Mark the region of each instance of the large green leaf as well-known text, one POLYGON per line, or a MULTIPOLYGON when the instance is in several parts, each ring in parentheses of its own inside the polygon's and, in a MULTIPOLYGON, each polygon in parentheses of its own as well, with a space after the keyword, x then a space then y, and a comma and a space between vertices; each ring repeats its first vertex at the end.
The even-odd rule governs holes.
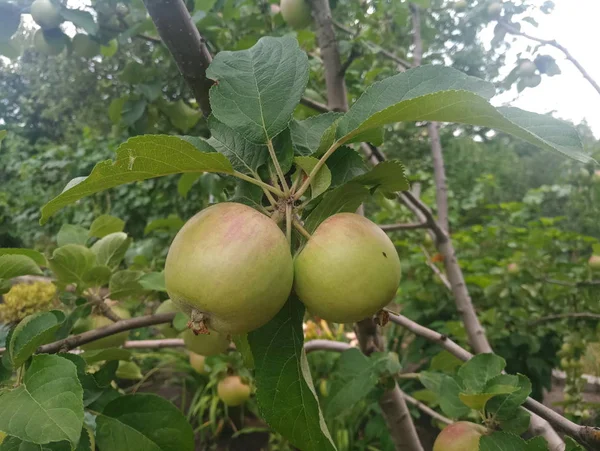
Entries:
POLYGON ((177 173, 196 172, 212 172, 233 173, 233 168, 225 156, 215 152, 211 146, 199 138, 192 141, 180 137, 164 135, 144 135, 131 138, 120 146, 117 151, 116 161, 108 160, 97 164, 89 176, 71 180, 62 193, 46 204, 42 209, 41 224, 45 223, 49 217, 61 208, 84 197, 119 185, 177 173))
POLYGON ((314 389, 303 347, 304 338, 302 328, 302 320, 305 309, 301 302, 294 297, 290 297, 278 314, 266 325, 248 334, 248 341, 252 350, 255 366, 256 395, 262 418, 275 430, 280 433, 295 446, 303 450, 320 451, 336 450, 322 416, 314 389))
POLYGON ((335 121, 343 116, 343 113, 331 112, 311 117, 302 121, 293 120, 290 124, 290 129, 295 153, 302 156, 307 156, 317 152, 321 143, 321 140, 325 132, 335 121))
POLYGON ((105 236, 96 242, 90 249, 96 254, 97 265, 106 266, 112 269, 116 269, 124 258, 132 240, 123 232, 116 232, 105 236))
POLYGON ((83 407, 83 390, 78 380, 76 366, 71 362, 61 357, 52 355, 38 355, 33 357, 31 364, 25 373, 22 384, 13 390, 5 392, 0 395, 0 430, 10 435, 32 443, 41 444, 66 440, 75 445, 79 440, 83 423, 84 414, 83 407))
POLYGON ((42 271, 33 259, 26 255, 19 254, 13 253, 15 254, 8 254, 0 255, 0 279, 9 279, 25 275, 41 275, 42 271))
POLYGON ((369 195, 369 191, 363 186, 357 183, 348 183, 332 190, 325 195, 323 199, 311 212, 306 219, 304 225, 307 231, 312 234, 319 224, 332 215, 341 212, 355 212, 360 205, 369 195))
POLYGON ((523 439, 516 435, 504 432, 494 432, 492 435, 481 436, 479 450, 482 451, 527 451, 527 444, 523 439))
POLYGON ((53 271, 59 281, 63 283, 75 283, 79 285, 85 285, 84 276, 96 263, 96 257, 93 251, 84 246, 73 244, 68 244, 54 250, 52 257, 49 262, 50 269, 53 271))
POLYGON ((332 175, 331 186, 336 187, 345 183, 367 172, 368 170, 361 155, 356 151, 348 147, 341 147, 334 152, 327 160, 327 166, 330 170, 332 175))
MULTIPOLYGON (((311 198, 316 198, 327 190, 331 184, 332 175, 327 165, 323 165, 312 179, 310 183, 311 191, 311 198)), ((301 156, 294 158, 295 164, 303 170, 308 176, 315 167, 319 160, 313 157, 301 156)))
POLYGON ((484 389, 489 381, 502 373, 506 365, 505 361, 502 357, 490 353, 486 354, 477 354, 459 368, 458 375, 462 380, 463 387, 470 393, 481 393, 484 389))
POLYGON ((46 257, 42 253, 32 249, 20 248, 0 248, 0 256, 5 255, 23 255, 33 260, 37 265, 42 266, 47 266, 48 264, 46 257))
POLYGON ((211 131, 211 138, 207 141, 219 152, 226 156, 232 164, 234 169, 247 174, 255 173, 259 167, 267 162, 269 155, 267 147, 261 144, 253 144, 244 138, 231 128, 218 120, 212 114, 208 121, 209 127, 211 131))
POLYGON ((380 163, 367 172, 352 179, 352 182, 358 183, 387 192, 391 192, 404 191, 409 189, 409 183, 405 175, 405 167, 399 161, 391 160, 380 163))
POLYGON ((591 157, 583 152, 581 141, 575 129, 569 124, 551 117, 527 112, 510 107, 496 108, 491 105, 488 100, 495 92, 491 84, 448 67, 440 66, 421 66, 388 78, 369 87, 343 118, 339 121, 336 134, 338 141, 345 143, 355 141, 359 135, 369 129, 391 123, 402 121, 433 121, 461 123, 488 127, 506 132, 544 149, 557 151, 582 162, 594 161, 591 157))
POLYGON ((111 299, 120 300, 125 300, 142 296, 148 292, 141 283, 141 279, 144 275, 144 273, 140 271, 130 270, 122 270, 114 273, 110 279, 109 288, 111 299))
POLYGON ((459 397, 460 387, 455 379, 445 374, 429 372, 423 372, 419 373, 419 379, 426 388, 434 392, 438 397, 441 409, 445 414, 451 418, 459 418, 465 416, 470 412, 470 408, 463 404, 459 397))
POLYGON ((88 239, 88 235, 89 231, 83 227, 78 225, 68 224, 63 224, 57 235, 57 243, 59 247, 64 246, 68 244, 73 244, 86 245, 88 239))
POLYGON ((511 419, 515 415, 515 411, 520 407, 530 394, 532 389, 531 383, 527 377, 520 374, 518 374, 518 379, 519 389, 509 394, 497 396, 489 400, 486 406, 486 412, 497 420, 502 421, 511 419))
POLYGON ((88 233, 90 237, 102 238, 109 234, 123 231, 126 222, 119 218, 109 215, 101 215, 94 220, 91 225, 88 233))
POLYGON ((35 351, 39 346, 53 341, 56 332, 65 319, 65 315, 62 311, 56 310, 48 312, 41 312, 30 315, 23 319, 15 328, 13 332, 9 348, 13 365, 16 368, 21 366, 35 351))
POLYGON ((114 451, 194 451, 194 436, 192 428, 181 411, 168 401, 158 396, 151 394, 136 394, 119 397, 107 404, 102 413, 96 420, 96 441, 99 448, 114 451))
POLYGON ((210 98, 213 114, 217 119, 235 130, 252 143, 263 144, 277 135, 286 128, 300 99, 308 80, 308 57, 299 47, 297 40, 292 35, 280 38, 263 37, 251 49, 234 52, 224 51, 218 53, 207 70, 207 77, 216 81, 210 90, 210 98))

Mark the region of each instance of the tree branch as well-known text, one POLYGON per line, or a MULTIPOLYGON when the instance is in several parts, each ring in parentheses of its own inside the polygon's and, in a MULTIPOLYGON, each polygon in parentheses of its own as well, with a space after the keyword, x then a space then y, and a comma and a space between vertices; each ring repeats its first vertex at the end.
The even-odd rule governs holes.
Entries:
POLYGON ((327 92, 328 106, 331 110, 344 112, 348 110, 347 94, 341 62, 339 50, 336 39, 329 2, 325 0, 310 0, 312 9, 312 13, 316 26, 318 43, 321 51, 321 55, 325 68, 325 77, 327 92))
POLYGON ((453 423, 452 420, 440 414, 423 403, 403 392, 403 396, 408 403, 416 407, 423 412, 434 419, 448 425, 453 423))
POLYGON ((206 71, 212 59, 205 40, 200 34, 192 20, 183 0, 144 0, 145 5, 158 31, 161 38, 169 50, 185 80, 192 90, 201 110, 206 118, 211 112, 209 97, 209 90, 213 82, 206 77, 206 71))
POLYGON ((163 313, 159 314, 143 316, 118 321, 113 324, 100 328, 87 331, 77 335, 73 335, 61 340, 40 347, 37 352, 50 354, 60 352, 64 352, 82 345, 117 333, 148 326, 171 322, 175 316, 175 313, 163 313))
POLYGON ((126 341, 123 347, 129 349, 157 349, 166 348, 185 347, 184 339, 173 338, 171 339, 161 339, 139 340, 134 340, 126 341))
POLYGON ((436 199, 438 219, 441 226, 448 232, 450 231, 449 220, 448 192, 443 155, 443 151, 439 134, 438 124, 435 122, 429 122, 427 126, 430 139, 434 174, 434 178, 436 189, 436 199))
POLYGON ((520 31, 520 30, 503 21, 497 22, 508 32, 514 35, 518 35, 537 42, 543 45, 551 46, 562 52, 565 56, 579 71, 582 75, 592 86, 600 95, 600 85, 596 82, 579 62, 572 55, 565 47, 561 45, 555 40, 548 40, 539 38, 520 31))
POLYGON ((300 103, 319 112, 324 113, 332 111, 325 105, 307 98, 306 97, 302 97, 300 101, 300 103))
POLYGON ((387 224, 381 224, 377 225, 384 231, 387 232, 391 232, 401 230, 411 230, 423 228, 427 228, 427 224, 424 222, 419 223, 409 223, 387 224))
POLYGON ((339 352, 344 352, 352 347, 348 343, 329 340, 319 339, 314 339, 308 341, 304 343, 304 349, 306 353, 308 353, 321 350, 339 352))
POLYGON ((445 274, 433 263, 430 255, 424 246, 421 245, 420 247, 426 259, 427 264, 430 268, 442 282, 446 288, 450 291, 452 291, 452 287, 445 274))

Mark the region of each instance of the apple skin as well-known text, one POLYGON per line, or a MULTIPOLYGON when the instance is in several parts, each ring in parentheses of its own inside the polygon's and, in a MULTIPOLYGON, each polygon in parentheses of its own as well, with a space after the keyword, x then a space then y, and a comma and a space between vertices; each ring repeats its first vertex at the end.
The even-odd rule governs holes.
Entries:
POLYGON ((165 279, 167 291, 175 304, 193 319, 200 314, 206 327, 224 334, 240 334, 259 328, 273 318, 285 303, 291 291, 293 280, 293 261, 287 239, 274 221, 263 214, 245 205, 234 203, 222 203, 206 208, 190 219, 177 234, 169 250, 165 266, 165 279))
POLYGON ((189 351, 189 361, 192 368, 199 374, 203 375, 207 375, 208 373, 205 366, 205 356, 189 351))
POLYGON ((30 12, 33 19, 39 26, 45 29, 53 29, 58 27, 63 20, 59 10, 50 0, 35 0, 31 5, 30 12))
POLYGON ((375 224, 362 216, 352 213, 339 213, 328 218, 319 225, 308 242, 295 259, 295 270, 294 289, 299 298, 312 314, 331 322, 344 323, 356 322, 375 314, 393 299, 399 284, 401 275, 400 261, 394 245, 384 232, 375 224))
POLYGON ((64 49, 66 44, 64 35, 59 31, 55 33, 53 32, 57 30, 51 30, 45 34, 43 29, 38 29, 35 33, 33 39, 33 44, 36 51, 49 56, 55 56, 61 53, 64 49))
MULTIPOLYGON (((114 347, 119 347, 123 345, 127 339, 130 331, 125 331, 123 332, 108 336, 80 346, 84 350, 96 350, 114 347)), ((73 330, 76 334, 114 324, 114 322, 105 316, 99 315, 90 315, 92 316, 78 320, 75 324, 73 330)), ((127 319, 131 318, 130 312, 123 308, 118 306, 114 306, 110 308, 120 319, 127 319)))
POLYGON ((295 29, 300 29, 308 27, 312 22, 312 15, 310 6, 306 0, 281 0, 280 9, 282 15, 286 23, 291 27, 295 29))
POLYGON ((592 255, 588 261, 588 263, 589 267, 593 270, 600 270, 600 255, 592 255))
MULTIPOLYGON (((174 303, 169 299, 161 303, 158 307, 155 312, 156 314, 167 313, 175 313, 180 311, 174 303)), ((178 336, 179 332, 169 323, 165 324, 162 324, 156 327, 166 338, 174 338, 178 336)))
POLYGON ((227 376, 218 383, 217 392, 220 399, 228 406, 232 407, 241 405, 250 398, 251 391, 250 386, 242 382, 241 378, 238 376, 227 376))
POLYGON ((75 54, 81 57, 86 58, 92 58, 100 53, 100 45, 95 41, 91 39, 88 35, 84 34, 76 34, 72 40, 73 50, 75 54))
POLYGON ((220 354, 226 351, 229 345, 229 341, 226 336, 214 331, 209 331, 211 333, 195 335, 190 329, 184 331, 182 335, 185 346, 189 351, 205 356, 212 356, 220 354))
POLYGON ((433 451, 479 451, 479 445, 480 437, 488 431, 482 426, 468 422, 456 422, 444 428, 436 439, 433 447, 433 451))

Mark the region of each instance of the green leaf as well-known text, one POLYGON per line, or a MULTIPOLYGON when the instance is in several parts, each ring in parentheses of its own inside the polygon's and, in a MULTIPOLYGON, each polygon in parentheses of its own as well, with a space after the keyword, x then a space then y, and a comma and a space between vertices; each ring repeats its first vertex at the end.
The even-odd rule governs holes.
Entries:
POLYGON ((88 270, 82 275, 82 279, 85 285, 94 287, 98 287, 106 285, 109 281, 111 277, 112 273, 112 269, 107 266, 101 265, 97 266, 94 266, 88 270))
POLYGON ((359 183, 373 188, 377 188, 385 192, 391 192, 404 191, 409 189, 409 183, 405 175, 405 167, 398 161, 393 160, 380 163, 374 167, 368 172, 352 179, 353 182, 359 183))
POLYGON ((156 219, 148 223, 144 229, 144 236, 156 230, 166 229, 171 232, 176 232, 186 223, 178 215, 172 214, 166 218, 162 218, 156 219))
POLYGON ((302 318, 305 310, 303 304, 294 297, 290 297, 278 314, 266 325, 248 334, 248 339, 255 362, 255 380, 257 388, 256 396, 262 418, 276 431, 280 433, 298 448, 309 450, 336 450, 322 416, 314 389, 303 346, 302 318))
POLYGON ((19 254, 6 254, 4 255, 0 255, 0 279, 9 279, 25 275, 41 275, 43 274, 41 270, 34 260, 28 256, 19 254))
POLYGON ((459 393, 459 397, 462 402, 469 407, 476 410, 483 410, 488 401, 495 396, 512 393, 518 390, 519 387, 507 385, 495 385, 487 389, 485 389, 483 393, 459 393))
MULTIPOLYGON (((98 379, 102 379, 102 377, 106 372, 106 365, 102 367, 93 374, 88 374, 86 371, 86 361, 81 358, 80 356, 69 353, 62 353, 57 355, 72 362, 77 367, 77 376, 83 390, 83 404, 87 407, 103 395, 106 388, 112 379, 99 383, 98 379)), ((114 367, 111 376, 114 376, 114 372, 117 366, 116 362, 113 366, 114 367)))
POLYGON ((67 440, 74 445, 78 442, 83 424, 84 413, 83 408, 83 390, 78 380, 76 366, 71 362, 61 357, 52 355, 35 355, 23 378, 23 384, 12 390, 0 394, 0 430, 8 434, 33 443, 39 444, 67 440))
POLYGON ((23 255, 33 260, 37 265, 42 266, 48 266, 48 262, 44 254, 35 250, 31 249, 21 248, 0 248, 0 256, 5 255, 23 255))
POLYGON ((64 246, 68 244, 76 244, 84 246, 86 245, 88 237, 88 230, 81 226, 77 225, 67 224, 63 224, 57 235, 57 243, 59 247, 64 246))
POLYGON ((454 373, 463 363, 462 361, 448 351, 444 350, 435 355, 431 360, 429 368, 432 371, 437 371, 445 373, 450 374, 454 373))
POLYGON ((163 101, 159 103, 159 107, 162 112, 169 117, 169 119, 175 127, 185 133, 186 133, 197 124, 202 117, 202 113, 199 111, 187 105, 184 101, 180 99, 174 102, 167 102, 163 101))
POLYGON ((334 152, 327 160, 327 166, 332 174, 331 187, 337 187, 353 179, 366 173, 368 170, 361 155, 356 151, 348 147, 341 147, 334 152))
POLYGON ((379 373, 376 361, 370 359, 357 349, 349 349, 341 354, 331 385, 330 393, 327 399, 324 410, 327 418, 335 418, 354 406, 360 401, 369 395, 372 390, 376 387, 379 380, 379 373))
POLYGON ((487 354, 477 354, 459 368, 458 372, 458 376, 462 379, 463 385, 467 392, 472 393, 481 393, 484 389, 489 381, 502 373, 506 365, 506 361, 501 357, 494 354, 489 353, 487 354))
POLYGON ((141 285, 140 280, 144 273, 140 271, 128 270, 122 270, 113 274, 109 283, 109 290, 111 299, 118 300, 126 300, 138 297, 140 297, 145 294, 147 290, 141 285))
POLYGON ((459 418, 468 415, 471 410, 460 399, 459 394, 461 390, 460 387, 454 378, 444 374, 422 371, 419 375, 419 379, 426 388, 436 393, 439 398, 440 406, 444 414, 452 418, 459 418))
POLYGON ((126 126, 131 126, 135 124, 144 114, 146 110, 147 104, 147 100, 143 99, 128 99, 122 107, 121 112, 121 122, 126 126))
POLYGON ((177 187, 178 192, 182 197, 186 198, 193 185, 200 177, 203 173, 184 173, 179 179, 177 187))
MULTIPOLYGON (((585 451, 575 440, 570 437, 566 436, 564 438, 566 446, 565 451, 585 451)), ((526 451, 537 451, 537 449, 535 450, 529 450, 529 449, 526 451)))
POLYGON ((62 193, 46 204, 42 209, 41 225, 47 222, 48 218, 61 208, 82 198, 101 191, 124 184, 156 177, 179 173, 194 172, 215 172, 232 173, 233 169, 226 157, 215 152, 206 142, 199 139, 193 144, 181 137, 162 135, 144 135, 131 138, 117 149, 117 161, 108 160, 97 164, 89 176, 72 180, 67 186, 62 193), (203 148, 196 147, 196 143, 202 143, 203 148))
POLYGON ((90 237, 102 238, 108 235, 113 233, 122 232, 125 226, 125 222, 119 218, 109 215, 101 215, 94 220, 91 225, 88 235, 90 237))
POLYGON ((254 174, 260 166, 266 163, 269 158, 268 150, 266 146, 251 143, 240 135, 233 129, 221 122, 211 115, 208 121, 209 128, 211 132, 211 137, 208 141, 218 152, 226 156, 231 163, 234 169, 246 174, 254 174))
POLYGON ((179 409, 165 399, 152 394, 134 394, 120 397, 108 403, 101 414, 96 419, 96 440, 98 448, 114 451, 194 451, 194 436, 192 428, 179 409))
POLYGON ((118 368, 116 372, 116 376, 120 379, 131 380, 139 380, 143 379, 143 375, 139 366, 135 363, 131 361, 119 361, 118 368))
POLYGON ((139 280, 140 284, 145 290, 166 292, 164 272, 149 272, 151 273, 144 274, 139 280))
POLYGON ((332 215, 341 212, 354 212, 369 195, 368 191, 365 187, 355 183, 347 183, 331 191, 325 195, 323 199, 307 217, 304 226, 309 233, 313 233, 320 223, 332 215))
POLYGON ((591 157, 583 152, 581 142, 576 130, 571 125, 548 116, 539 115, 508 107, 496 108, 491 105, 488 100, 494 93, 494 87, 489 83, 466 75, 452 68, 440 66, 421 66, 388 78, 369 87, 338 124, 336 137, 340 143, 354 142, 357 136, 368 129, 400 121, 433 121, 461 123, 488 127, 511 134, 541 148, 560 152, 584 163, 594 161, 591 157))
POLYGON ((527 451, 527 444, 523 439, 516 435, 504 432, 495 432, 490 435, 483 435, 480 439, 479 451, 527 451))
POLYGON ((494 397, 487 403, 486 408, 487 414, 494 416, 499 421, 507 420, 514 416, 516 410, 520 407, 530 394, 532 389, 531 383, 528 378, 518 373, 519 386, 518 390, 506 395, 502 395, 494 397))
MULTIPOLYGON (((42 445, 35 444, 30 442, 24 441, 16 437, 10 436, 5 439, 0 445, 0 451, 72 451, 71 445, 67 441, 55 442, 42 445)), ((78 446, 74 451, 86 451, 91 448, 81 448, 78 446)))
POLYGON ((65 20, 73 23, 76 27, 81 28, 89 35, 95 35, 99 32, 99 27, 91 13, 81 10, 62 8, 61 14, 65 20))
POLYGON ((235 130, 252 143, 263 144, 275 137, 286 128, 300 99, 308 80, 308 57, 299 47, 295 37, 287 36, 282 38, 263 37, 251 49, 234 52, 222 51, 216 55, 206 73, 207 77, 217 82, 210 88, 210 98, 213 114, 217 119, 235 130))
POLYGON ((237 350, 242 356, 243 361, 245 367, 251 370, 254 369, 254 360, 251 347, 249 343, 247 334, 238 334, 232 336, 232 339, 235 344, 237 350))
POLYGON ((0 144, 7 135, 9 133, 5 130, 0 130, 0 144))
MULTIPOLYGON (((331 173, 327 165, 323 165, 312 179, 310 184, 311 190, 311 198, 316 198, 327 190, 331 183, 331 173)), ((304 156, 304 157, 294 157, 294 163, 304 171, 306 175, 310 174, 318 162, 319 160, 313 157, 304 156)))
POLYGON ((105 236, 96 242, 90 249, 95 253, 98 265, 107 266, 113 270, 117 268, 123 260, 132 240, 123 232, 116 232, 105 236))
POLYGON ((36 350, 41 345, 54 341, 55 333, 59 328, 65 319, 65 314, 57 309, 49 312, 41 312, 28 316, 21 321, 14 329, 10 343, 9 350, 13 366, 16 368, 20 367, 36 350))
POLYGON ((79 357, 83 358, 88 365, 103 361, 124 360, 130 360, 131 356, 131 351, 126 349, 118 348, 104 348, 106 349, 84 351, 79 357))
POLYGON ((331 112, 311 117, 302 121, 293 120, 290 124, 290 130, 295 153, 302 156, 308 156, 314 154, 319 149, 323 135, 326 131, 335 121, 343 116, 343 113, 331 112))
POLYGON ((52 257, 49 262, 49 266, 56 276, 59 281, 63 283, 75 283, 79 285, 84 285, 84 276, 92 267, 96 265, 96 257, 93 251, 83 246, 74 244, 69 244, 58 248, 54 251, 52 257))
POLYGON ((505 420, 499 421, 499 426, 503 431, 519 435, 525 433, 528 429, 530 425, 530 421, 531 417, 527 411, 523 409, 517 409, 511 417, 505 420))
POLYGON ((101 53, 103 57, 109 58, 113 56, 117 52, 118 48, 118 41, 115 39, 110 40, 106 45, 102 45, 101 48, 101 53))
POLYGON ((112 100, 110 104, 108 109, 108 113, 109 117, 114 124, 120 124, 122 116, 122 111, 126 101, 127 101, 127 97, 121 97, 112 100))

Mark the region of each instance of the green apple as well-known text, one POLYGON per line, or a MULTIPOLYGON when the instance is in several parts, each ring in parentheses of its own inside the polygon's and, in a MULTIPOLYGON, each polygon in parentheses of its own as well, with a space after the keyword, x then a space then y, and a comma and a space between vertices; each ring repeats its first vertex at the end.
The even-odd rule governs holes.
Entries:
POLYGON ((39 52, 46 55, 53 56, 60 54, 65 49, 67 37, 59 30, 53 30, 45 31, 42 29, 38 29, 35 33, 33 39, 34 48, 39 52))
POLYGON ((30 12, 33 19, 39 26, 45 29, 53 29, 58 27, 63 20, 58 7, 54 3, 49 0, 35 0, 31 5, 30 12))
POLYGON ((225 334, 236 334, 249 332, 267 323, 284 305, 291 291, 293 280, 293 263, 287 238, 275 223, 267 216, 245 205, 234 203, 221 203, 203 210, 188 221, 178 233, 170 247, 165 266, 165 279, 167 291, 176 306, 191 317, 195 330, 200 331, 206 328, 225 334))
POLYGON ((288 25, 295 29, 300 29, 308 27, 312 21, 311 9, 310 6, 306 0, 281 0, 280 7, 281 14, 288 25))
POLYGON ((72 40, 73 50, 75 54, 81 57, 86 58, 92 58, 100 53, 100 44, 92 39, 86 34, 76 34, 72 40))
POLYGON ((360 215, 349 213, 341 213, 329 217, 319 225, 308 242, 295 259, 295 270, 294 289, 299 298, 306 306, 310 312, 328 321, 343 323, 355 322, 373 315, 394 299, 400 281, 401 271, 399 257, 393 244, 386 234, 374 223, 360 215))
POLYGON ((226 351, 230 342, 227 337, 215 331, 211 331, 208 333, 196 335, 194 332, 189 329, 183 332, 182 336, 184 340, 185 347, 190 351, 205 356, 211 356, 220 354, 226 351))
POLYGON ((239 376, 227 376, 218 383, 217 392, 220 399, 228 406, 238 406, 247 401, 250 397, 251 390, 249 385, 244 383, 239 376))
POLYGON ((189 361, 192 368, 198 373, 204 375, 208 374, 205 364, 205 357, 190 351, 189 354, 189 361))
MULTIPOLYGON (((156 314, 167 313, 176 313, 180 311, 174 303, 169 299, 159 305, 155 312, 156 314)), ((172 323, 161 324, 156 328, 167 338, 174 338, 178 336, 179 332, 173 327, 172 323)))
MULTIPOLYGON (((84 350, 95 350, 113 347, 119 347, 123 345, 128 338, 129 332, 127 331, 122 332, 105 337, 80 346, 84 350)), ((99 328, 114 324, 114 322, 105 316, 95 314, 78 320, 74 325, 73 332, 77 334, 99 328)), ((118 306, 114 306, 110 308, 120 319, 127 319, 131 318, 130 312, 123 308, 118 306)))

